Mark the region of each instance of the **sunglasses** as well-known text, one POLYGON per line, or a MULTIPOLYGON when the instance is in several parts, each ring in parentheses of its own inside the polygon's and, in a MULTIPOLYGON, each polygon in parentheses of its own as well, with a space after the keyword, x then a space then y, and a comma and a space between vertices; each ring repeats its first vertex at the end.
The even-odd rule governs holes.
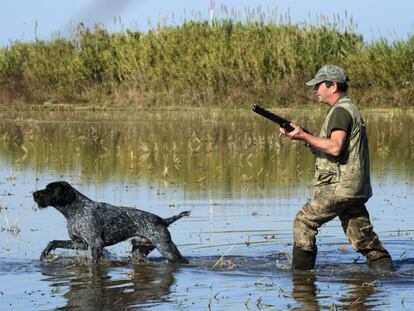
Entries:
POLYGON ((331 87, 334 83, 333 81, 323 81, 321 82, 316 84, 315 87, 315 88, 319 88, 320 85, 324 83, 325 83, 325 84, 327 88, 331 87))

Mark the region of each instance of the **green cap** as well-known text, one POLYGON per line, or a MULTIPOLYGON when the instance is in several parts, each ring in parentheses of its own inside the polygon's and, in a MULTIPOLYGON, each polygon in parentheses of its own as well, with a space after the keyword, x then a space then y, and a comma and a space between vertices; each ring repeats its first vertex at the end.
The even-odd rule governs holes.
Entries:
POLYGON ((306 85, 311 86, 313 86, 324 81, 329 81, 341 83, 345 83, 347 81, 347 77, 345 71, 341 67, 334 65, 324 65, 317 73, 313 79, 307 82, 306 81, 306 85))

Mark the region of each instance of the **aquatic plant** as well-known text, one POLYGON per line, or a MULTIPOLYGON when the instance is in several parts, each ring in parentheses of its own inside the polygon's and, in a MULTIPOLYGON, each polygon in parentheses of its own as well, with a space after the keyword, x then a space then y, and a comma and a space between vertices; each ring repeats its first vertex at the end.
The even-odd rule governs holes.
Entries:
POLYGON ((11 235, 13 236, 17 236, 21 231, 20 227, 17 224, 18 219, 16 218, 14 223, 11 224, 6 216, 3 211, 3 208, 1 208, 0 211, 0 213, 3 217, 5 225, 1 227, 1 231, 5 231, 11 235))

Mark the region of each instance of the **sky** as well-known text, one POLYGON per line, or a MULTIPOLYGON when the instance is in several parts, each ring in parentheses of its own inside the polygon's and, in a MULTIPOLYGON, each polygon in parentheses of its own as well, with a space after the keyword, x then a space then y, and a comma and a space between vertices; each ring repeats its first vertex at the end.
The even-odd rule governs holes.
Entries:
POLYGON ((211 4, 214 3, 214 12, 216 17, 225 15, 223 7, 227 8, 228 16, 244 15, 245 10, 256 11, 260 8, 267 18, 289 15, 292 24, 306 23, 316 23, 320 20, 320 16, 327 16, 333 22, 335 16, 352 17, 355 32, 363 35, 366 42, 383 37, 389 40, 406 39, 409 34, 414 34, 414 0, 354 0, 340 1, 318 0, 311 1, 301 0, 195 0, 177 0, 173 1, 147 0, 0 0, 0 46, 6 46, 13 41, 32 41, 35 37, 47 40, 52 39, 58 36, 67 36, 74 33, 75 26, 81 22, 90 27, 97 23, 104 25, 110 31, 121 31, 127 29, 143 31, 156 27, 160 22, 167 25, 180 24, 185 20, 198 19, 209 20, 211 4))

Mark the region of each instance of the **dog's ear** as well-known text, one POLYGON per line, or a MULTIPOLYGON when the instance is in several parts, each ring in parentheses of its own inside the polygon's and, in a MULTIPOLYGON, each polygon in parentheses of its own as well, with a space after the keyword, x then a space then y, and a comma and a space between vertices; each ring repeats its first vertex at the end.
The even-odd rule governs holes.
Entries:
POLYGON ((54 206, 63 206, 68 204, 72 202, 76 199, 76 193, 74 189, 69 183, 65 182, 56 182, 52 184, 54 184, 53 191, 54 189, 52 204, 54 206))

